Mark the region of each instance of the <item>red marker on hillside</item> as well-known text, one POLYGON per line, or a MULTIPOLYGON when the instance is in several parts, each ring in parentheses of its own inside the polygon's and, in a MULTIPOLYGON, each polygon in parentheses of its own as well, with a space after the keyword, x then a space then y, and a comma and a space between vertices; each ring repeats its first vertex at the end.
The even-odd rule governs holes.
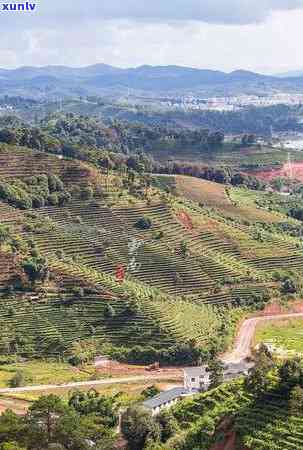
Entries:
POLYGON ((115 273, 116 277, 116 281, 122 283, 124 281, 125 277, 125 269, 123 265, 119 265, 116 267, 116 271, 115 273))

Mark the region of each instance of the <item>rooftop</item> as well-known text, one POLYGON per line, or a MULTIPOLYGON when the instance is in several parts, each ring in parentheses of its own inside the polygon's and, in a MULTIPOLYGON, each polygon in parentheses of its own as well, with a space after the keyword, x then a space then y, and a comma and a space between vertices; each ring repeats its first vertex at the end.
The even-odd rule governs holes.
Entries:
POLYGON ((205 375, 207 372, 207 366, 202 366, 198 367, 192 367, 184 368, 184 374, 190 377, 197 377, 201 375, 205 375))
POLYGON ((149 409, 153 409, 157 407, 161 406, 168 402, 172 401, 184 395, 188 394, 187 390, 182 387, 177 387, 170 390, 163 392, 156 396, 143 402, 143 406, 149 409))

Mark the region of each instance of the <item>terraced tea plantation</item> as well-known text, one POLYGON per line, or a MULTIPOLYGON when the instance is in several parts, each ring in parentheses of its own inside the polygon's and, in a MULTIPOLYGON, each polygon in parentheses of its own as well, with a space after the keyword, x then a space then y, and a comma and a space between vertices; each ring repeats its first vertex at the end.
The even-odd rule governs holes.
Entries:
POLYGON ((173 412, 183 429, 187 429, 185 441, 179 448, 193 448, 208 449, 224 440, 225 436, 231 436, 230 430, 236 433, 236 442, 232 445, 237 445, 241 448, 245 447, 254 450, 286 450, 302 448, 303 423, 303 414, 292 415, 289 409, 288 402, 283 396, 273 393, 264 396, 258 401, 244 389, 241 381, 221 386, 194 399, 181 402, 173 412), (215 434, 209 433, 205 427, 206 423, 209 429, 215 429, 215 434), (226 431, 226 424, 230 425, 226 431))
POLYGON ((168 151, 170 150, 155 150, 152 152, 155 158, 164 161, 176 160, 186 163, 190 162, 193 163, 209 165, 215 167, 220 167, 224 166, 236 168, 243 170, 259 169, 264 170, 278 169, 288 162, 288 154, 290 154, 292 161, 302 161, 302 157, 299 152, 289 149, 285 149, 268 146, 253 146, 249 148, 241 148, 237 145, 226 142, 221 149, 209 152, 202 151, 199 149, 195 150, 184 147, 180 150, 168 151))
POLYGON ((300 239, 281 232, 276 228, 264 231, 260 225, 287 223, 296 224, 300 223, 282 214, 257 207, 253 202, 243 205, 234 200, 229 188, 213 183, 186 177, 167 177, 162 179, 163 187, 168 183, 176 187, 176 195, 167 195, 160 189, 151 189, 148 195, 135 196, 125 187, 129 181, 117 174, 103 174, 87 164, 27 150, 4 147, 0 152, 0 176, 4 179, 25 179, 31 174, 40 174, 46 169, 61 177, 68 186, 87 184, 92 187, 89 198, 72 198, 67 204, 41 207, 27 212, 0 202, 0 222, 8 225, 25 241, 35 246, 35 252, 47 258, 50 276, 46 284, 23 294, 12 292, 9 275, 21 257, 2 251, 0 261, 2 268, 0 282, 3 291, 0 300, 1 319, 3 324, 1 335, 3 346, 8 339, 16 345, 27 335, 33 352, 60 353, 74 341, 95 338, 102 343, 131 348, 137 345, 161 349, 193 341, 206 350, 214 346, 223 350, 230 342, 237 323, 245 308, 260 308, 273 296, 278 295, 280 286, 273 277, 274 269, 292 270, 300 274, 303 269, 303 252, 300 239), (116 276, 119 267, 125 274, 125 279, 119 281, 116 276))

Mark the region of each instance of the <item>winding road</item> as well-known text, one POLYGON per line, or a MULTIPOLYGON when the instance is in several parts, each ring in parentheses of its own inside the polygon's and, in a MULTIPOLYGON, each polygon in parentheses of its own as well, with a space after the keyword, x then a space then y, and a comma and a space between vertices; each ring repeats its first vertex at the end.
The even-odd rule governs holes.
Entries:
MULTIPOLYGON (((92 381, 76 382, 59 385, 52 384, 46 385, 27 386, 16 388, 0 388, 0 394, 10 394, 26 392, 44 392, 63 389, 69 389, 85 387, 95 387, 105 385, 109 385, 140 382, 144 381, 148 382, 153 381, 173 380, 180 381, 181 376, 175 373, 170 374, 166 372, 165 374, 150 374, 120 378, 109 378, 101 380, 92 381)), ((229 363, 237 363, 251 355, 251 348, 257 325, 263 322, 295 318, 303 318, 303 313, 291 313, 287 314, 273 315, 257 317, 245 320, 242 324, 236 339, 234 350, 222 356, 222 361, 229 363)))
POLYGON ((221 357, 224 362, 239 362, 244 359, 251 355, 251 347, 255 333, 257 325, 263 322, 270 321, 285 319, 298 318, 303 317, 303 313, 290 313, 288 314, 272 315, 253 318, 245 320, 242 325, 240 329, 237 337, 235 342, 235 346, 232 352, 226 354, 221 357))

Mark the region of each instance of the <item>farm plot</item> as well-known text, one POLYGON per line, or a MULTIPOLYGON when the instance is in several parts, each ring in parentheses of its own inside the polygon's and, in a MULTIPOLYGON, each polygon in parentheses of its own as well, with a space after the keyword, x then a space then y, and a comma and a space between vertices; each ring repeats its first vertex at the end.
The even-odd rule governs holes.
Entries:
POLYGON ((299 353, 303 355, 303 319, 286 319, 273 323, 259 324, 257 331, 255 339, 256 343, 265 342, 272 345, 275 349, 280 349, 285 352, 294 353, 299 353))

